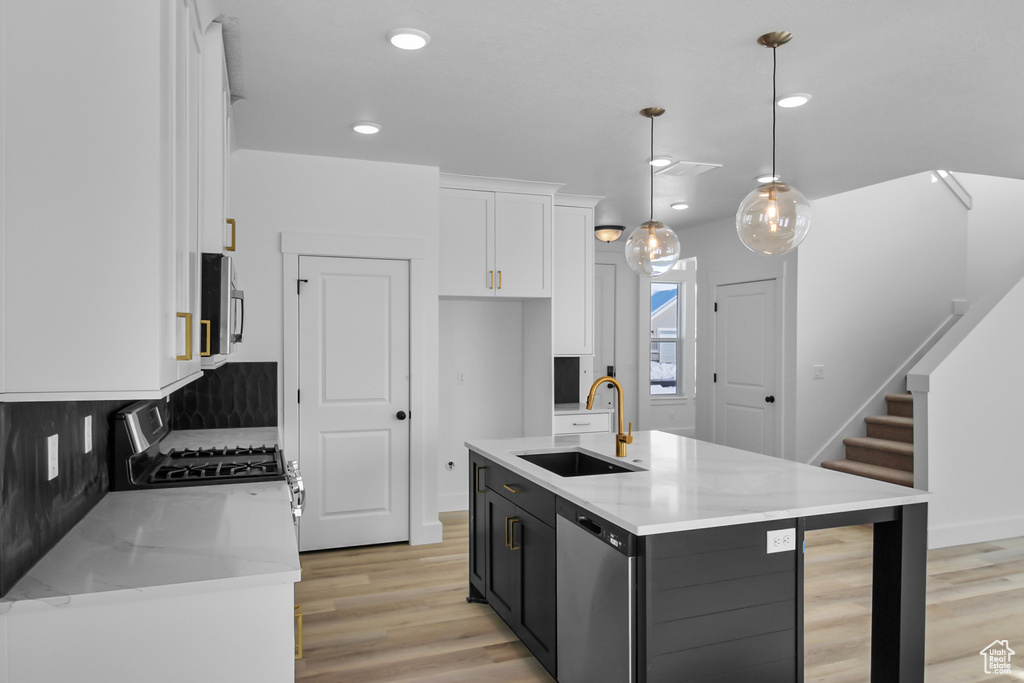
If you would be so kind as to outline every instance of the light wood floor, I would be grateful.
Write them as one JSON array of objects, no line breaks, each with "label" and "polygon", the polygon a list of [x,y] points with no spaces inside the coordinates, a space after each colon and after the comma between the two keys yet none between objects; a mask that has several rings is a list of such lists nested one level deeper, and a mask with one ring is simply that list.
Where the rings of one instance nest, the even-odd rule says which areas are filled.
[{"label": "light wood floor", "polygon": [[[444,543],[426,546],[386,545],[302,554],[303,579],[296,587],[296,598],[304,613],[304,658],[296,662],[297,681],[390,682],[551,682],[550,677],[487,605],[467,604],[467,514],[443,513]],[[1024,537],[929,552],[927,612],[927,679],[928,683],[1024,681],[1024,668],[1015,665],[1012,676],[985,675],[980,650],[995,640],[1007,640],[1024,663]],[[805,673],[807,682],[862,683],[868,680],[871,534],[869,526],[809,532],[805,562]]]}]

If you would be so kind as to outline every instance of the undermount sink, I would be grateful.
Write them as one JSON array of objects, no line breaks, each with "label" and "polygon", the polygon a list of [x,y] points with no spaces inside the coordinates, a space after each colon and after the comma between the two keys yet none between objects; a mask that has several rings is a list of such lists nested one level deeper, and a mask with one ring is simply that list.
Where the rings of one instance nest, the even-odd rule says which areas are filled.
[{"label": "undermount sink", "polygon": [[630,472],[634,470],[581,452],[568,452],[543,453],[519,455],[519,457],[559,476],[566,477],[584,476]]}]

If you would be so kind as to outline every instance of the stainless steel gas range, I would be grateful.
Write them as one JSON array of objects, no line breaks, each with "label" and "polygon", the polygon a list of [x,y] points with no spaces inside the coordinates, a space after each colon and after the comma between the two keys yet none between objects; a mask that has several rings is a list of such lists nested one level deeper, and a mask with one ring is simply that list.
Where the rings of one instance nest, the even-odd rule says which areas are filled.
[{"label": "stainless steel gas range", "polygon": [[115,414],[114,429],[114,455],[110,473],[111,490],[157,489],[170,487],[210,485],[280,480],[288,483],[291,494],[293,515],[297,521],[301,514],[305,495],[303,484],[296,461],[286,462],[279,448],[274,444],[196,447],[169,449],[163,445],[170,432],[168,404],[166,400],[136,402]]}]

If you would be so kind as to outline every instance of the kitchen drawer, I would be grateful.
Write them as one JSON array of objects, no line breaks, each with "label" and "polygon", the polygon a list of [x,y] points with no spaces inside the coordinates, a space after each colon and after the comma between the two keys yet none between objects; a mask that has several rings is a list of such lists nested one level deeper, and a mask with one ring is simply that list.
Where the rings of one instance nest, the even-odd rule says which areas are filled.
[{"label": "kitchen drawer", "polygon": [[554,527],[555,521],[555,495],[551,492],[519,475],[489,460],[484,459],[478,472],[480,485],[497,493],[522,509],[536,517],[549,526]]},{"label": "kitchen drawer", "polygon": [[588,413],[581,414],[555,414],[553,420],[553,434],[571,434],[601,432],[610,432],[611,413]]}]

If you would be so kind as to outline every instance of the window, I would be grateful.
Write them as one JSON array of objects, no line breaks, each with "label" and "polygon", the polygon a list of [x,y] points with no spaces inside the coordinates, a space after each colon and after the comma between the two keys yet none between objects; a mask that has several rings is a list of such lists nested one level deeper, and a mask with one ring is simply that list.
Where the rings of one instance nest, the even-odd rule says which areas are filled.
[{"label": "window", "polygon": [[[677,263],[669,273],[655,280],[641,279],[640,293],[641,299],[641,385],[646,384],[646,393],[653,401],[692,398],[694,393],[695,375],[694,311],[690,310],[695,299],[696,283],[696,259],[687,259]],[[645,365],[650,371],[644,372]]]}]

